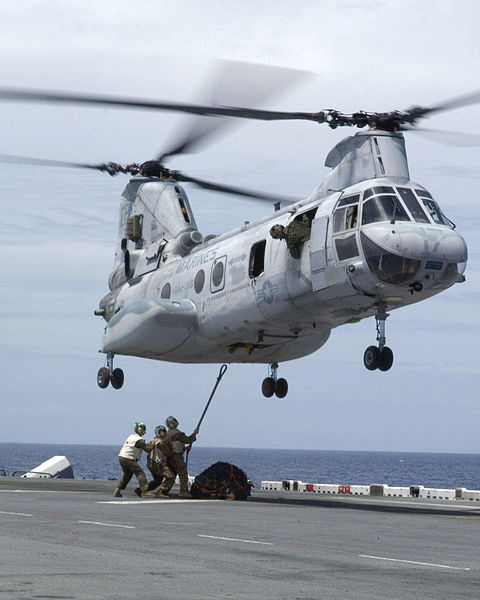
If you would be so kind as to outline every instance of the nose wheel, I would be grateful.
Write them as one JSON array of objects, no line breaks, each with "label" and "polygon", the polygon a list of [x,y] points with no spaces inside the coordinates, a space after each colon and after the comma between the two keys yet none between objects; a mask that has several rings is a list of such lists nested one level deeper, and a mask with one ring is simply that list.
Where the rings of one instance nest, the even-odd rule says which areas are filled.
[{"label": "nose wheel", "polygon": [[277,378],[278,363],[272,363],[270,366],[270,376],[264,379],[262,383],[262,392],[265,397],[271,397],[275,394],[279,398],[283,398],[287,395],[288,391],[288,383],[286,379],[282,378]]},{"label": "nose wheel", "polygon": [[376,328],[377,334],[376,338],[379,344],[378,346],[370,346],[365,350],[364,357],[364,364],[367,369],[372,371],[377,369],[384,372],[389,370],[393,366],[394,356],[392,350],[385,345],[386,341],[385,330],[385,322],[388,316],[384,308],[380,308],[375,316],[376,322]]},{"label": "nose wheel", "polygon": [[119,389],[123,386],[124,380],[124,373],[122,369],[118,368],[113,369],[113,360],[114,356],[113,353],[107,353],[106,366],[99,369],[97,376],[97,383],[100,388],[106,388],[110,383],[114,389]]}]

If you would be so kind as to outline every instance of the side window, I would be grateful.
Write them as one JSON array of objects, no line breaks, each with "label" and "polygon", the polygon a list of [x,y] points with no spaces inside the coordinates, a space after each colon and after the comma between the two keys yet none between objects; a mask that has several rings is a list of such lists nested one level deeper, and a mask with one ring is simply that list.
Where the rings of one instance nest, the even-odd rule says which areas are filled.
[{"label": "side window", "polygon": [[226,255],[215,259],[212,265],[211,277],[210,282],[210,290],[213,294],[213,292],[217,292],[223,289],[225,285],[225,273]]},{"label": "side window", "polygon": [[344,237],[340,237],[335,239],[335,244],[339,260],[342,261],[359,255],[355,234]]},{"label": "side window", "polygon": [[265,250],[266,246],[266,239],[256,243],[252,246],[250,254],[249,267],[249,277],[252,278],[257,277],[264,272]]}]

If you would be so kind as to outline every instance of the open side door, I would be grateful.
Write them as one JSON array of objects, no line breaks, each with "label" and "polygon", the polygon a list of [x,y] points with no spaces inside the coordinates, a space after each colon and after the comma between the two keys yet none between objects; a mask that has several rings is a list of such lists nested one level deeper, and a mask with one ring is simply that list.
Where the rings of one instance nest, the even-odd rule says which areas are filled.
[{"label": "open side door", "polygon": [[326,250],[329,216],[321,216],[313,220],[312,224],[310,250],[310,258],[313,292],[326,288],[326,282],[325,274],[326,268]]}]

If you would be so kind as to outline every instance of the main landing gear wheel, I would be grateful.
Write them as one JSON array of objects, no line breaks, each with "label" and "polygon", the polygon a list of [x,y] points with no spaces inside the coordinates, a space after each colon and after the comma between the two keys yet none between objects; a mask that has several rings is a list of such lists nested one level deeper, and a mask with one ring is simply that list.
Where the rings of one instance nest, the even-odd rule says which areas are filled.
[{"label": "main landing gear wheel", "polygon": [[393,366],[394,356],[392,351],[388,346],[384,346],[381,352],[380,364],[378,366],[379,371],[387,371]]},{"label": "main landing gear wheel", "polygon": [[288,383],[286,379],[282,378],[281,378],[276,381],[275,386],[275,395],[279,398],[283,398],[287,395],[288,391]]},{"label": "main landing gear wheel", "polygon": [[278,363],[273,363],[270,365],[271,371],[270,376],[265,378],[262,383],[262,392],[265,397],[271,397],[275,394],[279,398],[283,398],[287,395],[288,391],[288,384],[287,380],[283,378],[277,379],[277,375]]},{"label": "main landing gear wheel", "polygon": [[379,349],[375,346],[370,346],[365,350],[364,357],[364,364],[367,369],[372,371],[377,369],[379,366],[381,358],[381,354]]},{"label": "main landing gear wheel", "polygon": [[97,374],[97,383],[99,387],[103,389],[107,387],[110,383],[114,389],[118,389],[122,388],[124,381],[124,374],[122,369],[118,368],[113,369],[113,360],[114,356],[112,353],[108,353],[105,367],[100,368]]},{"label": "main landing gear wheel", "polygon": [[108,368],[104,367],[100,368],[97,374],[97,383],[100,388],[107,388],[110,381],[110,372]]},{"label": "main landing gear wheel", "polygon": [[115,368],[111,376],[110,380],[111,384],[114,389],[119,389],[123,386],[124,380],[124,374],[123,370],[119,368]]},{"label": "main landing gear wheel", "polygon": [[364,364],[367,369],[372,371],[377,369],[381,371],[387,371],[392,367],[394,359],[393,353],[391,349],[385,345],[386,340],[385,331],[385,322],[388,315],[385,311],[384,307],[380,306],[375,317],[376,321],[377,339],[379,346],[370,346],[365,350],[364,357]]},{"label": "main landing gear wheel", "polygon": [[275,391],[275,381],[273,377],[268,377],[263,380],[262,385],[262,392],[265,397],[271,397],[274,395]]}]

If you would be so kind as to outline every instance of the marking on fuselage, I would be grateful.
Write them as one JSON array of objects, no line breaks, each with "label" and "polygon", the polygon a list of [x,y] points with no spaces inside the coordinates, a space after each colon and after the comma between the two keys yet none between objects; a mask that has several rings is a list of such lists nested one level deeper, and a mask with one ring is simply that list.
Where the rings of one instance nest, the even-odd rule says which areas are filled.
[{"label": "marking on fuselage", "polygon": [[230,541],[246,543],[255,544],[266,545],[273,546],[274,544],[270,542],[266,542],[254,540],[243,539],[226,537],[214,536],[210,535],[198,534],[197,537],[219,540],[224,541]]},{"label": "marking on fuselage", "polygon": [[271,304],[274,300],[274,299],[278,294],[278,284],[273,284],[267,279],[263,284],[262,288],[257,291],[257,297],[259,301],[264,300],[267,304]]},{"label": "marking on fuselage", "polygon": [[93,521],[89,521],[79,520],[78,523],[96,525],[110,527],[118,527],[123,528],[134,529],[137,527],[133,526],[117,524]]},{"label": "marking on fuselage", "polygon": [[365,558],[385,561],[402,563],[423,566],[448,569],[454,570],[469,571],[471,570],[471,568],[465,567],[460,567],[442,564],[422,562],[404,559],[399,559],[393,558],[359,554],[361,555],[356,555],[360,558]]}]

